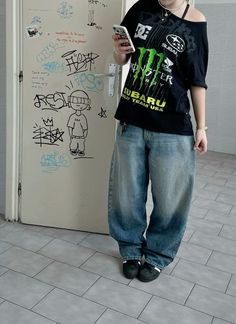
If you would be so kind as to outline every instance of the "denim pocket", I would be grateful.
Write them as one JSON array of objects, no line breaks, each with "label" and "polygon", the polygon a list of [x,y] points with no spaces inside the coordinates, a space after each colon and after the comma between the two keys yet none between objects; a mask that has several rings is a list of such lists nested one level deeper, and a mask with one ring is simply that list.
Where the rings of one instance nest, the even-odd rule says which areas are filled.
[{"label": "denim pocket", "polygon": [[125,122],[119,122],[119,123],[117,127],[117,134],[118,136],[122,136],[126,131],[128,126]]}]

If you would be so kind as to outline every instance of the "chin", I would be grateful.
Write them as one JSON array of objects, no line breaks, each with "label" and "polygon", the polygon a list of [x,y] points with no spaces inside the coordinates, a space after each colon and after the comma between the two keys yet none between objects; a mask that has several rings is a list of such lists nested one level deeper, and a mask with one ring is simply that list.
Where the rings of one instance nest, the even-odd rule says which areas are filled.
[{"label": "chin", "polygon": [[164,5],[171,5],[176,3],[177,2],[179,1],[175,0],[160,0],[160,2]]}]

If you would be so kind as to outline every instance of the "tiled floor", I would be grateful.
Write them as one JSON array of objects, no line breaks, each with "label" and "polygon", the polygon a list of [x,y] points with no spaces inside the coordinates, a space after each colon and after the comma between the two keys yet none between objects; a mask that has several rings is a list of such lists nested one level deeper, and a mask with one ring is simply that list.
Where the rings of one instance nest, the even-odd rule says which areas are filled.
[{"label": "tiled floor", "polygon": [[[48,324],[52,323],[71,324],[136,324],[140,323],[161,324],[217,324],[236,323],[236,156],[210,152],[197,160],[197,174],[194,195],[187,229],[176,259],[160,276],[157,280],[150,283],[142,283],[137,280],[129,281],[123,277],[116,243],[109,236],[25,225],[17,223],[13,224],[0,220],[0,324]],[[147,209],[151,210],[151,201],[149,200]]]}]

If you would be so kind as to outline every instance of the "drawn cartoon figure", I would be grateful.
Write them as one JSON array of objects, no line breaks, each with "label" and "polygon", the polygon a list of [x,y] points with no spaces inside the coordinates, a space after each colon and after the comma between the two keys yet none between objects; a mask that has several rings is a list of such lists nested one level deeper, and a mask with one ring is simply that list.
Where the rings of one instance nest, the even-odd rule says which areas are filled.
[{"label": "drawn cartoon figure", "polygon": [[68,98],[68,103],[69,107],[76,111],[70,115],[67,125],[69,133],[70,139],[70,152],[73,156],[77,155],[81,157],[85,156],[85,144],[88,133],[88,125],[86,116],[82,112],[82,111],[91,109],[91,101],[86,92],[80,90],[73,91]]},{"label": "drawn cartoon figure", "polygon": [[95,11],[95,5],[100,1],[96,0],[88,0],[88,24],[89,26],[93,26],[96,25],[94,17]]}]

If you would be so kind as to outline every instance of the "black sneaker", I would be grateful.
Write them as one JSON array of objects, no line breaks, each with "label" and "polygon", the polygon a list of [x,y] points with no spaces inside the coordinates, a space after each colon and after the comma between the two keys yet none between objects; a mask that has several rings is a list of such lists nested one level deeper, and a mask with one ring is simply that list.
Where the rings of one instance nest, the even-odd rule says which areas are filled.
[{"label": "black sneaker", "polygon": [[152,265],[146,262],[140,267],[140,269],[138,275],[138,279],[143,282],[148,282],[153,280],[157,278],[160,274],[161,270],[159,268]]},{"label": "black sneaker", "polygon": [[141,262],[138,260],[125,260],[127,261],[123,261],[123,272],[124,276],[128,279],[133,279],[138,275],[139,269],[141,265]]}]

